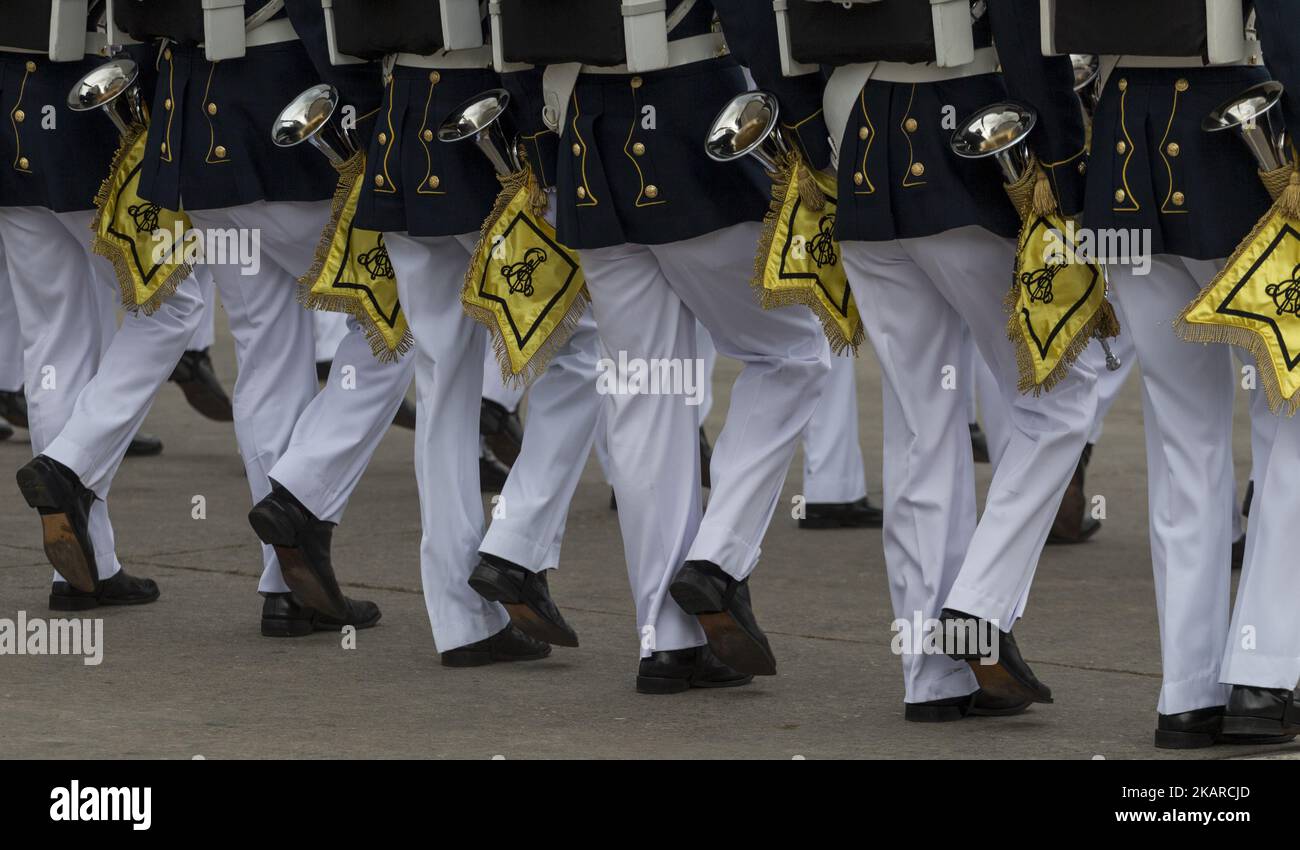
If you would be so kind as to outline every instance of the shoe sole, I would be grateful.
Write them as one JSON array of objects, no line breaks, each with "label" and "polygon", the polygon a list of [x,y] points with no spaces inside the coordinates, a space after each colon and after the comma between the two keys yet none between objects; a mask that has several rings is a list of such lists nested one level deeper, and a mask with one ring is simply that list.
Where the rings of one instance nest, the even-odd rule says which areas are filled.
[{"label": "shoe sole", "polygon": [[96,590],[97,570],[88,543],[80,540],[67,514],[62,512],[39,473],[35,470],[25,467],[17,472],[17,483],[28,505],[32,508],[42,512],[40,516],[43,530],[43,545],[46,556],[53,568],[74,588],[83,592],[92,593]]},{"label": "shoe sole", "polygon": [[776,661],[759,641],[742,627],[731,614],[723,610],[722,601],[712,587],[704,588],[688,581],[676,580],[670,586],[670,594],[682,610],[696,617],[704,631],[710,647],[719,660],[742,674],[767,676],[776,675]]},{"label": "shoe sole", "polygon": [[128,606],[150,604],[160,599],[160,591],[156,591],[152,595],[127,599],[86,597],[70,597],[51,593],[48,600],[49,610],[60,611],[83,611],[105,606]]},{"label": "shoe sole", "polygon": [[909,722],[930,723],[939,723],[960,721],[969,715],[970,711],[959,705],[939,706],[929,706],[917,704],[905,704],[904,719]]},{"label": "shoe sole", "polygon": [[970,667],[976,678],[980,688],[995,697],[1033,703],[1051,704],[1054,700],[1043,695],[1017,678],[1003,664],[985,665],[977,658],[962,658]]},{"label": "shoe sole", "polygon": [[309,620],[269,620],[263,619],[261,623],[261,634],[265,637],[286,638],[301,637],[313,634],[315,628]]},{"label": "shoe sole", "polygon": [[137,448],[133,446],[129,446],[124,456],[140,458],[160,456],[165,449],[161,443],[147,448]]},{"label": "shoe sole", "polygon": [[249,522],[258,538],[264,543],[274,548],[280,566],[283,579],[302,605],[326,614],[336,619],[345,619],[347,611],[340,592],[336,594],[330,591],[321,577],[317,575],[296,543],[294,532],[287,519],[268,510],[255,507],[249,514]]},{"label": "shoe sole", "polygon": [[489,651],[483,651],[457,654],[443,653],[440,659],[442,666],[454,668],[468,668],[484,666],[496,663],[524,662],[542,660],[550,656],[551,652],[549,646],[545,651],[523,656],[501,656]]},{"label": "shoe sole", "polygon": [[972,705],[967,712],[968,716],[1002,717],[1018,715],[1026,712],[1031,704],[1031,701],[1026,701],[1017,705],[1006,708],[996,709],[988,709],[980,708],[976,705]]},{"label": "shoe sole", "polygon": [[750,684],[754,680],[751,674],[738,679],[720,682],[700,681],[689,679],[644,676],[638,675],[636,679],[636,691],[641,694],[654,695],[661,695],[681,693],[693,689],[714,689],[738,687]]},{"label": "shoe sole", "polygon": [[1296,737],[1296,732],[1283,732],[1278,720],[1254,716],[1224,715],[1220,737],[1226,743],[1252,744],[1257,743],[1281,743]]},{"label": "shoe sole", "polygon": [[558,626],[523,600],[515,583],[510,578],[488,566],[476,569],[468,582],[472,589],[487,601],[500,603],[506,608],[513,625],[530,637],[547,643],[571,648],[579,645],[576,637]]},{"label": "shoe sole", "polygon": [[216,395],[200,382],[192,380],[181,382],[176,382],[182,391],[189,406],[209,420],[220,422],[233,422],[233,410],[228,399]]},{"label": "shoe sole", "polygon": [[1064,537],[1055,535],[1049,535],[1047,542],[1048,545],[1077,545],[1085,542],[1091,539],[1101,528],[1103,524],[1099,524],[1075,538]]},{"label": "shoe sole", "polygon": [[1154,734],[1154,747],[1162,749],[1200,749],[1214,746],[1217,736],[1213,733],[1203,733],[1183,732],[1157,729]]}]

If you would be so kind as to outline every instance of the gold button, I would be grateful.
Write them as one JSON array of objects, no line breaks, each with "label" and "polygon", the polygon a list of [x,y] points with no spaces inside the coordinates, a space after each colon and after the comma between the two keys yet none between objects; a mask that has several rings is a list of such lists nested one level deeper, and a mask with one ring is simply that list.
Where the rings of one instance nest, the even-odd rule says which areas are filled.
[{"label": "gold button", "polygon": [[1177,157],[1180,155],[1181,149],[1179,144],[1175,142],[1172,142],[1167,145],[1166,151],[1170,157]]},{"label": "gold button", "polygon": [[382,188],[385,184],[385,178],[381,175],[377,174],[374,179],[375,186]]},{"label": "gold button", "polygon": [[435,85],[439,83],[441,78],[440,72],[436,71],[432,71],[429,76],[430,82]]},{"label": "gold button", "polygon": [[658,188],[652,184],[645,186],[644,193],[646,197],[653,199],[657,197],[659,193]]},{"label": "gold button", "polygon": [[26,157],[21,157],[18,161],[18,165],[20,169],[24,170],[28,170],[30,165],[30,160]]},{"label": "gold button", "polygon": [[440,178],[435,175],[429,177],[428,184],[431,189],[435,189],[439,188],[440,184]]},{"label": "gold button", "polygon": [[1178,92],[1186,92],[1190,86],[1189,81],[1185,78],[1181,78],[1176,81],[1175,87]]},{"label": "gold button", "polygon": [[172,52],[169,48],[164,50],[164,54],[163,55],[166,60],[170,61],[172,58]]},{"label": "gold button", "polygon": [[918,127],[918,122],[913,118],[909,118],[905,121],[904,126],[905,130],[910,133],[914,133]]},{"label": "gold button", "polygon": [[582,148],[580,144],[574,143],[572,146],[572,151],[575,156],[579,156],[582,152]]},{"label": "gold button", "polygon": [[382,145],[386,145],[388,140],[387,134],[382,132],[378,134],[378,142]]},{"label": "gold button", "polygon": [[1183,206],[1185,202],[1185,196],[1183,192],[1179,191],[1174,193],[1172,197],[1173,203],[1177,206]]},{"label": "gold button", "polygon": [[223,145],[219,145],[215,147],[214,152],[215,156],[219,159],[224,159],[227,155],[227,150]]},{"label": "gold button", "polygon": [[643,79],[639,76],[635,76],[631,79],[630,84],[633,89],[639,89],[643,84]]},{"label": "gold button", "polygon": [[918,162],[912,165],[910,170],[913,176],[919,177],[923,175],[925,171],[924,163]]},{"label": "gold button", "polygon": [[1127,79],[1119,79],[1118,87],[1121,92],[1127,91],[1128,83]]},{"label": "gold button", "polygon": [[166,98],[164,102],[164,108],[169,111],[173,109],[173,102],[171,98]]},{"label": "gold button", "polygon": [[19,109],[14,112],[13,116],[16,123],[22,123],[25,119],[25,111]]},{"label": "gold button", "polygon": [[214,116],[217,114],[218,110],[217,104],[210,102],[207,106],[207,111],[210,116]]},{"label": "gold button", "polygon": [[858,130],[858,136],[860,140],[866,140],[869,135],[869,130],[865,125]]},{"label": "gold button", "polygon": [[168,152],[168,146],[165,142],[160,145],[160,153],[164,156],[166,156]]},{"label": "gold button", "polygon": [[861,186],[865,181],[865,175],[860,171],[853,174],[853,179],[855,184]]},{"label": "gold button", "polygon": [[1077,171],[1081,174],[1085,174],[1087,170],[1087,164],[1085,161],[1081,161],[1078,165]]},{"label": "gold button", "polygon": [[584,187],[579,186],[576,191],[577,197],[580,199],[584,199],[587,197],[587,193]]},{"label": "gold button", "polygon": [[1125,141],[1121,140],[1116,145],[1116,152],[1122,155],[1128,152],[1128,146]]},{"label": "gold button", "polygon": [[1126,192],[1122,189],[1117,189],[1114,194],[1115,201],[1118,203],[1123,203],[1127,197]]},{"label": "gold button", "polygon": [[425,142],[429,142],[433,140],[434,134],[430,129],[426,129],[421,134],[422,138]]},{"label": "gold button", "polygon": [[37,67],[35,61],[27,61],[25,67],[27,72],[30,73],[35,71]]},{"label": "gold button", "polygon": [[638,142],[633,145],[633,153],[638,156],[644,155],[646,151],[646,148],[644,144],[640,142]]}]

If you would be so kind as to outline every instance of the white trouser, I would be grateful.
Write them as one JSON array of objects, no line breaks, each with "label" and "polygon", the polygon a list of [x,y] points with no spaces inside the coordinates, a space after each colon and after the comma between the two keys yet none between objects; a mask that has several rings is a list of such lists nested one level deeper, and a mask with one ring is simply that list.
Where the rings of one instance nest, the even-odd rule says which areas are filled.
[{"label": "white trouser", "polygon": [[702,400],[698,408],[698,417],[702,426],[711,412],[713,404],[713,375],[716,365],[718,352],[706,327],[701,323],[697,321],[696,334],[697,357],[703,362],[703,373],[705,377]]},{"label": "white trouser", "polygon": [[[238,373],[232,398],[236,439],[244,462],[253,504],[270,493],[269,473],[287,449],[296,423],[316,393],[312,316],[297,302],[297,277],[312,265],[314,249],[329,215],[329,203],[258,202],[238,207],[190,212],[195,227],[201,230],[234,229],[244,238],[255,231],[260,232],[260,267],[257,274],[246,274],[238,264],[215,264],[210,266],[234,338]],[[275,579],[278,569],[273,547],[263,545],[264,582]]]},{"label": "white trouser", "polygon": [[1137,276],[1127,267],[1111,267],[1111,280],[1132,329],[1142,378],[1147,452],[1151,553],[1161,634],[1163,675],[1158,711],[1168,715],[1225,703],[1228,682],[1269,687],[1294,687],[1300,674],[1300,633],[1293,603],[1300,591],[1288,527],[1300,513],[1300,494],[1279,472],[1294,468],[1300,446],[1300,420],[1273,416],[1262,403],[1251,404],[1255,441],[1256,494],[1236,612],[1229,630],[1231,519],[1236,510],[1231,440],[1236,371],[1229,347],[1222,345],[1190,345],[1180,340],[1170,323],[1222,266],[1220,261],[1199,261],[1164,255],[1155,257],[1149,275]]},{"label": "white trouser", "polygon": [[[331,354],[333,365],[324,387],[312,400],[295,424],[288,448],[269,472],[269,478],[285,487],[320,520],[339,524],[349,499],[391,423],[415,373],[414,357],[404,356],[392,362],[382,362],[374,356],[369,342],[357,322],[343,314],[347,332]],[[259,590],[275,592],[287,591],[277,567],[270,567],[264,574]]]},{"label": "white trouser", "polygon": [[698,412],[692,398],[670,392],[611,392],[605,423],[611,476],[619,506],[619,518],[637,615],[642,655],[704,644],[703,630],[667,596],[672,578],[686,560],[708,560],[739,580],[748,577],[758,561],[761,541],[773,514],[797,441],[817,403],[829,371],[829,349],[818,323],[806,308],[763,310],[754,296],[748,280],[760,225],[748,222],[682,242],[653,246],[625,245],[580,252],[603,346],[615,366],[606,373],[627,387],[620,363],[675,364],[679,373],[698,374],[696,319],[706,327],[720,354],[740,361],[744,366],[732,390],[728,415],[712,452],[712,494],[702,518],[699,485]]},{"label": "white trouser", "polygon": [[325,311],[311,311],[312,318],[315,356],[316,363],[324,363],[334,359],[345,336],[349,333],[348,318],[344,313]]},{"label": "white trouser", "polygon": [[215,343],[215,325],[217,302],[215,286],[211,270],[207,265],[199,264],[194,269],[193,276],[197,283],[203,302],[203,312],[193,337],[187,345],[187,350],[202,351],[209,349]]},{"label": "white trouser", "polygon": [[501,369],[490,339],[485,345],[483,369],[484,375],[482,397],[501,405],[508,413],[518,409],[527,388],[521,385],[507,384],[501,375]]},{"label": "white trouser", "polygon": [[803,476],[803,495],[808,503],[850,503],[866,497],[865,468],[859,440],[855,358],[851,356],[831,356],[831,375],[803,436],[804,461]]},{"label": "white trouser", "polygon": [[[937,617],[943,607],[994,620],[1008,630],[1023,602],[1056,511],[1042,508],[1059,503],[1086,439],[1095,406],[1095,375],[1087,368],[1076,369],[1051,392],[1037,398],[1018,393],[1016,353],[1006,336],[1003,300],[1013,262],[1013,243],[977,227],[964,227],[925,238],[876,243],[847,242],[842,245],[846,271],[883,371],[885,557],[896,618],[909,622]],[[967,399],[959,374],[963,318],[981,355],[994,371],[1011,420],[1011,438],[991,482],[984,512],[977,525]],[[907,702],[920,702],[968,694],[976,688],[968,667],[945,656],[911,653],[902,657]]]},{"label": "white trouser", "polygon": [[23,347],[17,309],[4,256],[3,246],[0,242],[0,392],[14,392],[21,388],[23,381]]},{"label": "white trouser", "polygon": [[479,425],[483,380],[485,328],[465,315],[460,299],[464,274],[479,234],[422,239],[393,232],[384,236],[398,282],[399,296],[415,339],[415,349],[405,357],[414,358],[417,395],[415,463],[422,522],[420,559],[423,588],[436,647],[441,653],[488,637],[505,628],[509,618],[503,606],[485,601],[466,583],[478,559],[478,549],[483,536],[483,516],[478,473]]},{"label": "white trouser", "polygon": [[[982,388],[974,378],[982,371],[987,371],[987,367],[983,367],[982,360],[978,354],[972,341],[969,328],[963,322],[961,338],[961,352],[957,377],[965,400],[968,423],[973,424],[980,422],[980,414],[984,413],[982,408],[988,399],[979,395]],[[989,425],[985,424],[983,429],[987,431]],[[1003,416],[1005,421],[1005,414],[997,413]]]},{"label": "white trouser", "polygon": [[[499,557],[535,572],[558,567],[568,509],[592,447],[601,408],[607,400],[597,392],[598,336],[591,310],[586,311],[570,340],[555,356],[529,390],[528,422],[521,452],[493,509],[493,519],[478,551]],[[494,359],[491,367],[500,371]]]}]

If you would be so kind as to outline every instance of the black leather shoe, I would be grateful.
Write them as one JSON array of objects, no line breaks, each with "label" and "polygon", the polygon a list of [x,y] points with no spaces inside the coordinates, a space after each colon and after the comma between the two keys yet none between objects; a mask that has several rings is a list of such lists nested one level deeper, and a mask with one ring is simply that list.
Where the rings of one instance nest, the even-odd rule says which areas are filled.
[{"label": "black leather shoe", "polygon": [[668,694],[684,692],[691,688],[722,688],[742,686],[751,682],[754,676],[736,671],[716,658],[709,647],[704,646],[668,651],[657,651],[640,660],[636,682],[636,692],[644,694]]},{"label": "black leather shoe", "polygon": [[545,571],[534,573],[520,566],[488,554],[484,554],[467,582],[480,596],[489,601],[502,603],[509,613],[513,624],[530,637],[552,644],[576,648],[579,644],[577,634],[566,622],[550,595]]},{"label": "black leather shoe", "polygon": [[975,463],[990,463],[990,458],[987,437],[979,423],[969,423],[973,457]]},{"label": "black leather shoe", "polygon": [[710,647],[718,659],[741,673],[755,675],[776,675],[776,662],[766,636],[758,625],[752,609],[748,580],[737,581],[714,564],[706,561],[687,561],[677,574],[670,586],[670,595],[686,613],[696,616],[705,632]]},{"label": "black leather shoe", "polygon": [[1016,715],[1025,712],[1031,704],[1029,700],[1017,697],[1011,698],[996,696],[981,689],[965,696],[918,703],[905,703],[905,720],[916,722],[949,722],[975,716],[995,717]]},{"label": "black leather shoe", "polygon": [[348,616],[347,602],[339,586],[332,567],[330,553],[333,524],[319,520],[287,490],[273,481],[271,493],[257,504],[249,513],[249,522],[259,539],[275,548],[284,580],[302,604],[337,620],[345,620]]},{"label": "black leather shoe", "polygon": [[1255,745],[1279,743],[1285,743],[1295,738],[1294,734],[1279,734],[1271,732],[1255,733],[1229,733],[1224,730],[1225,706],[1213,706],[1170,715],[1158,714],[1153,746],[1164,749],[1192,749],[1209,747],[1218,744]]},{"label": "black leather shoe", "polygon": [[1242,534],[1232,545],[1231,552],[1231,569],[1235,571],[1241,570],[1244,563],[1244,559],[1246,544],[1246,535]]},{"label": "black leather shoe", "polygon": [[479,461],[480,483],[480,492],[485,493],[500,493],[504,487],[510,472],[510,468],[501,462],[495,455],[490,448],[485,447]]},{"label": "black leather shoe", "polygon": [[159,598],[159,587],[153,579],[130,576],[122,569],[111,577],[98,583],[98,588],[91,592],[80,591],[66,582],[53,582],[49,598],[49,607],[53,610],[66,611],[87,610],[103,605],[135,605],[151,603]]},{"label": "black leather shoe", "polygon": [[0,441],[4,441],[13,437],[15,432],[12,426],[0,415]]},{"label": "black leather shoe", "polygon": [[401,403],[394,417],[393,424],[398,427],[408,430],[415,430],[416,424],[416,405],[408,399],[404,398]]},{"label": "black leather shoe", "polygon": [[1092,451],[1092,444],[1087,444],[1084,449],[1075,471],[1058,507],[1057,514],[1049,534],[1048,543],[1054,545],[1063,545],[1082,543],[1094,535],[1101,528],[1101,522],[1091,515],[1085,489],[1085,471],[1090,462]]},{"label": "black leather shoe", "polygon": [[1239,741],[1243,738],[1261,738],[1288,740],[1300,733],[1300,705],[1295,704],[1295,692],[1288,689],[1271,689],[1238,685],[1233,685],[1223,717],[1222,736],[1225,742]]},{"label": "black leather shoe", "polygon": [[214,421],[227,422],[233,421],[233,409],[229,397],[217,378],[211,362],[208,349],[197,351],[185,351],[169,379],[179,386],[191,407],[205,417]]},{"label": "black leather shoe", "polygon": [[711,476],[710,469],[712,453],[712,448],[703,426],[699,428],[701,483],[703,488],[711,489]]},{"label": "black leather shoe", "polygon": [[[989,697],[1015,704],[1026,701],[1048,703],[1053,703],[1051,689],[1039,681],[1022,657],[1012,633],[999,630],[991,623],[961,612],[944,609],[939,617],[946,654],[955,660],[966,661],[975,675],[982,691]],[[984,656],[980,651],[977,637],[989,630],[996,631],[999,641],[997,661],[991,665],[983,663]],[[948,646],[948,641],[959,632],[965,633],[964,645]]]},{"label": "black leather shoe", "polygon": [[24,388],[13,391],[0,391],[0,415],[12,426],[25,429],[29,429],[28,414]]},{"label": "black leather shoe", "polygon": [[98,573],[94,551],[88,532],[88,514],[96,498],[67,467],[43,455],[39,455],[17,471],[18,486],[29,506],[39,511],[43,528],[44,550],[52,566],[76,591],[93,594],[99,590]]},{"label": "black leather shoe", "polygon": [[265,593],[261,621],[261,635],[269,637],[294,637],[307,635],[315,631],[340,631],[346,626],[362,629],[374,627],[381,618],[381,612],[376,603],[345,598],[346,616],[342,618],[335,618],[298,603],[291,593]]},{"label": "black leather shoe", "polygon": [[550,644],[531,638],[511,624],[499,632],[483,640],[443,652],[440,659],[443,666],[459,668],[483,666],[491,663],[541,660],[551,654]]},{"label": "black leather shoe", "polygon": [[481,401],[480,424],[480,434],[484,437],[488,447],[498,460],[508,468],[514,464],[522,447],[523,433],[523,426],[517,411],[508,411],[497,402],[485,398]]},{"label": "black leather shoe", "polygon": [[802,529],[857,528],[880,528],[883,524],[883,511],[870,503],[867,496],[854,502],[844,503],[808,503],[805,507],[806,511],[805,516],[798,521],[798,527]]},{"label": "black leather shoe", "polygon": [[146,457],[160,455],[163,451],[163,443],[158,436],[145,433],[137,433],[135,437],[131,440],[125,453],[126,457]]}]

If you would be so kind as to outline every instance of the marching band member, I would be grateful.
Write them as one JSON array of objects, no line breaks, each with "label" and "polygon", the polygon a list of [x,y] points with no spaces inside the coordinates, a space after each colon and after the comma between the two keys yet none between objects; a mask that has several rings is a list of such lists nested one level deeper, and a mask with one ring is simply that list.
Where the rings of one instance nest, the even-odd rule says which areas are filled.
[{"label": "marching band member", "polygon": [[[727,420],[712,451],[710,503],[701,512],[697,411],[680,395],[611,391],[605,424],[612,480],[637,612],[641,657],[636,688],[651,694],[745,684],[752,675],[775,673],[775,657],[754,616],[748,585],[795,446],[821,393],[829,368],[827,345],[813,316],[801,309],[763,311],[748,284],[761,221],[768,206],[769,183],[751,163],[720,166],[707,159],[702,143],[718,110],[748,86],[737,59],[763,84],[789,96],[786,123],[797,126],[814,159],[825,162],[826,150],[813,87],[780,80],[774,20],[735,0],[680,0],[663,10],[670,42],[669,68],[633,74],[625,65],[626,43],[593,43],[590,34],[622,27],[574,27],[559,3],[515,3],[501,11],[504,30],[528,35],[518,43],[503,44],[506,59],[550,66],[542,81],[548,124],[559,133],[558,165],[554,166],[559,241],[579,251],[601,339],[619,388],[633,364],[672,363],[689,370],[697,358],[696,319],[707,329],[719,353],[745,364],[733,388]],[[712,23],[717,13],[734,57],[727,57]]]},{"label": "marching band member", "polygon": [[[18,471],[18,483],[28,504],[41,514],[47,555],[56,573],[48,602],[56,610],[82,610],[102,604],[125,605],[147,603],[159,598],[155,581],[128,575],[117,561],[113,531],[105,502],[112,477],[144,417],[122,417],[127,396],[95,404],[94,378],[131,384],[146,380],[139,346],[132,343],[155,326],[174,327],[191,337],[200,302],[194,293],[181,292],[153,316],[130,315],[105,350],[112,323],[105,321],[103,283],[88,251],[92,203],[114,152],[104,117],[70,111],[67,97],[75,82],[100,62],[94,57],[58,62],[28,44],[26,52],[0,52],[0,105],[12,121],[0,138],[0,237],[24,340],[25,416],[36,458]],[[94,459],[68,437],[84,419],[113,430],[116,439],[108,451]],[[22,31],[49,33],[51,7],[29,5],[13,13],[37,16],[23,23]],[[87,39],[73,54],[104,40],[94,26],[101,11],[92,7]]]},{"label": "marching band member", "polygon": [[[803,4],[824,10],[820,31],[834,51],[826,56],[841,65],[826,88],[827,115],[839,144],[839,200],[837,230],[850,283],[884,374],[885,554],[896,618],[978,623],[997,627],[997,663],[966,654],[964,662],[938,654],[904,652],[905,718],[920,721],[957,720],[971,713],[1014,713],[1034,701],[1051,702],[1051,694],[1021,658],[1011,631],[1023,603],[1052,521],[1050,506],[1058,505],[1085,442],[1095,404],[1093,371],[1080,364],[1049,392],[1037,397],[1018,393],[1016,353],[1007,338],[1003,301],[1013,264],[1019,219],[992,165],[959,160],[948,147],[956,121],[1009,95],[1038,109],[1040,128],[1031,139],[1067,212],[1075,210],[1084,132],[1068,60],[1044,60],[1037,50],[1038,3],[1033,0],[992,0],[948,9],[958,21],[973,19],[974,60],[948,68],[939,65],[930,12],[909,15],[906,2],[859,5]],[[964,397],[950,378],[961,360],[962,323],[995,376],[1012,424],[1011,437],[992,479],[984,512],[976,523],[971,442]],[[853,31],[853,45],[831,36]]]},{"label": "marching band member", "polygon": [[1142,377],[1152,548],[1163,663],[1155,746],[1178,748],[1283,740],[1300,733],[1300,707],[1294,706],[1292,690],[1300,676],[1300,630],[1290,601],[1298,591],[1290,529],[1298,509],[1294,489],[1278,471],[1294,466],[1300,446],[1300,422],[1253,402],[1256,498],[1235,609],[1229,625],[1231,518],[1236,509],[1231,444],[1235,368],[1228,345],[1184,345],[1171,323],[1218,273],[1270,204],[1247,149],[1227,133],[1205,133],[1200,124],[1213,109],[1273,74],[1287,86],[1282,109],[1290,127],[1300,127],[1300,24],[1291,3],[1255,0],[1265,66],[1260,64],[1258,43],[1247,39],[1241,3],[1207,25],[1207,3],[1148,2],[1125,39],[1112,39],[1115,16],[1139,14],[1129,5],[1056,1],[1056,46],[1108,54],[1094,128],[1083,224],[1093,231],[1149,231],[1152,254],[1108,257],[1110,283],[1129,321]]}]

